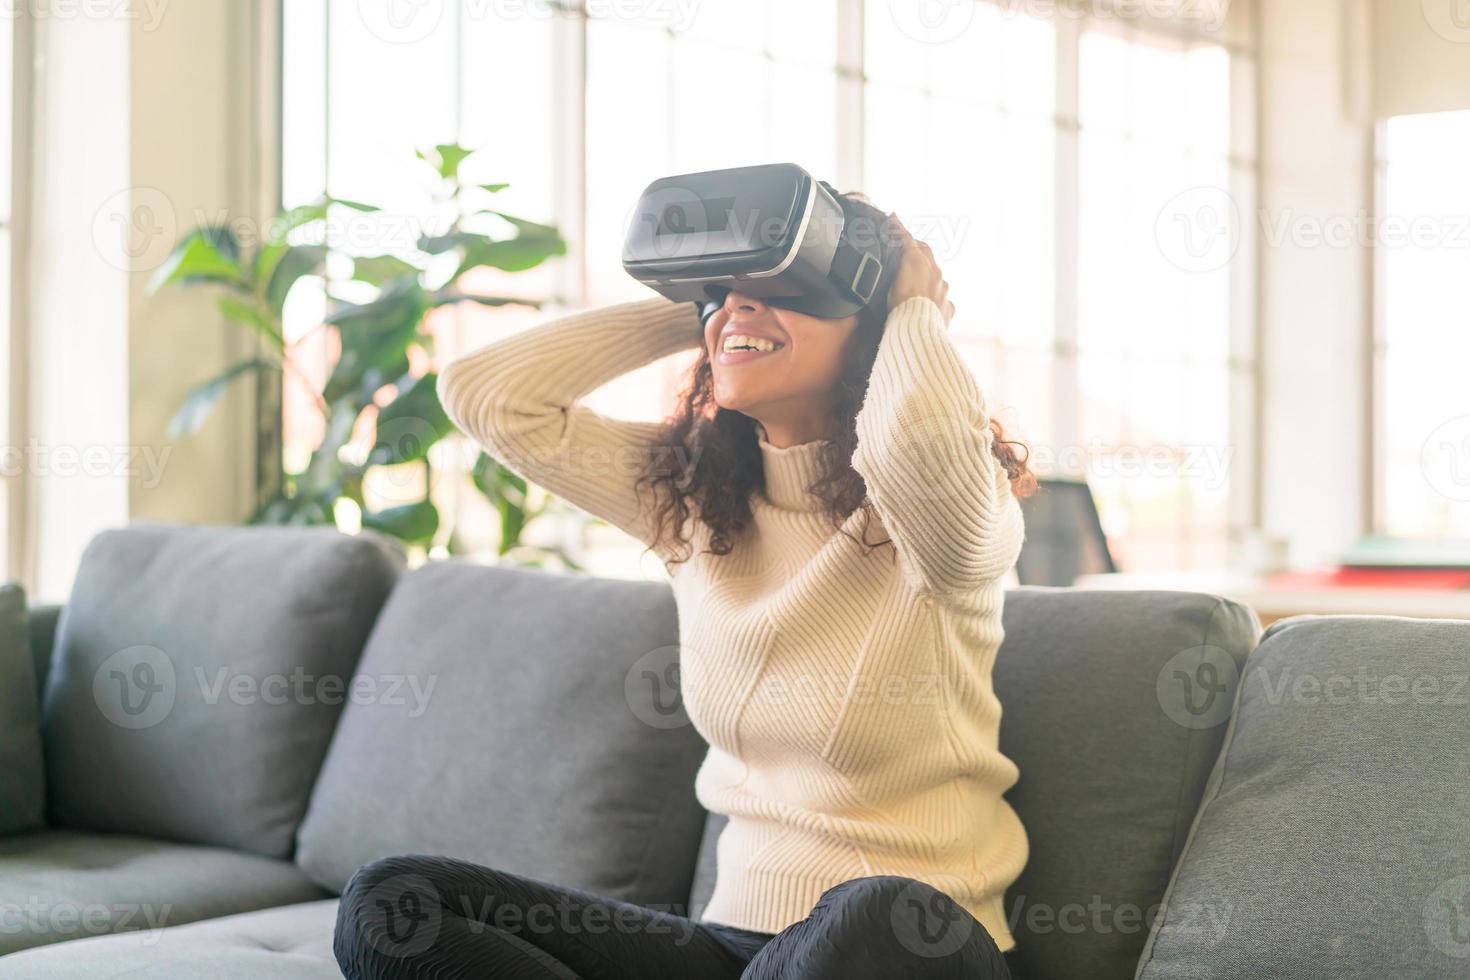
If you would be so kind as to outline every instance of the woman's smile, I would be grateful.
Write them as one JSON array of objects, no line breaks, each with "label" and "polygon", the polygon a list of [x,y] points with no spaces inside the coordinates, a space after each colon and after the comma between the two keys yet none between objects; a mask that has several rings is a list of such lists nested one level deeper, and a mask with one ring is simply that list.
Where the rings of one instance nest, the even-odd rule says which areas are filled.
[{"label": "woman's smile", "polygon": [[786,339],[774,335],[773,331],[745,325],[738,325],[732,322],[725,325],[718,334],[716,361],[722,365],[736,365],[781,354],[788,346]]}]

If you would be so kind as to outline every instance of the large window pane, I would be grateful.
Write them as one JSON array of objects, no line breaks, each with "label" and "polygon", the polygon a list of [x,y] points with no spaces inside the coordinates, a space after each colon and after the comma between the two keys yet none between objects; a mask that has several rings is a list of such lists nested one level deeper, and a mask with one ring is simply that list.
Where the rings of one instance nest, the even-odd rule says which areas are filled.
[{"label": "large window pane", "polygon": [[1470,398],[1466,397],[1466,365],[1470,363],[1470,325],[1463,293],[1470,263],[1470,112],[1393,118],[1385,124],[1383,196],[1377,240],[1381,277],[1378,378],[1381,408],[1377,468],[1383,480],[1377,518],[1382,532],[1411,537],[1470,537]]}]

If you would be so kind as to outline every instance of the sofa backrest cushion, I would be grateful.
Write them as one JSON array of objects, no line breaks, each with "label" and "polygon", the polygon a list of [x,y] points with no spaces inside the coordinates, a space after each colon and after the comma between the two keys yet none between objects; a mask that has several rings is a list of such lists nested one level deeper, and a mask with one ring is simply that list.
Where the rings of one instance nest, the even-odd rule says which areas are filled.
[{"label": "sofa backrest cushion", "polygon": [[346,687],[371,625],[402,568],[401,551],[376,536],[351,537],[326,528],[182,526],[149,523],[101,533],[88,545],[62,616],[42,710],[50,813],[57,824],[84,829],[142,834],[183,842],[217,845],[276,858],[288,858],[310,791],[345,699]]},{"label": "sofa backrest cushion", "polygon": [[1139,974],[1145,980],[1190,977],[1363,977],[1465,978],[1470,970],[1470,623],[1364,617],[1304,617],[1274,624],[1248,663],[1224,748],[1148,945]]},{"label": "sofa backrest cushion", "polygon": [[382,857],[413,852],[445,855],[642,904],[684,907],[704,817],[693,791],[693,778],[706,748],[675,701],[678,630],[673,594],[666,584],[605,580],[448,560],[414,570],[396,587],[368,643],[358,673],[385,696],[347,706],[299,835],[298,863],[319,885],[339,892],[360,865]]},{"label": "sofa backrest cushion", "polygon": [[1004,614],[1006,636],[994,668],[994,685],[1003,708],[999,748],[1019,766],[1019,781],[1007,796],[1027,831],[1031,851],[1023,873],[1007,893],[1006,906],[1024,974],[1036,977],[1087,977],[1094,980],[1131,977],[1222,740],[1240,668],[1259,635],[1258,619],[1247,608],[1212,596],[1180,592],[1124,592],[1023,588],[1007,592]]},{"label": "sofa backrest cushion", "polygon": [[19,584],[0,585],[0,835],[33,829],[41,824],[43,817],[43,765],[39,726],[39,703],[28,634],[26,596]]}]

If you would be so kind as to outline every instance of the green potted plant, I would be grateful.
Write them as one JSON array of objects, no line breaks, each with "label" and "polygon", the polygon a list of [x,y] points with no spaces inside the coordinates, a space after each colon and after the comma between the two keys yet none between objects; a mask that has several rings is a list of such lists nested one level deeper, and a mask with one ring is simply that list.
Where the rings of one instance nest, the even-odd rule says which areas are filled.
[{"label": "green potted plant", "polygon": [[[434,205],[451,217],[441,233],[421,235],[407,254],[351,255],[351,277],[371,297],[352,303],[335,294],[320,329],[334,331],[338,355],[324,384],[311,387],[324,421],[323,436],[303,468],[285,472],[280,486],[259,486],[260,501],[249,523],[337,525],[341,500],[355,503],[361,525],[424,548],[438,536],[442,518],[430,492],[433,485],[429,450],[454,429],[436,396],[432,337],[425,328],[425,317],[444,305],[469,302],[495,307],[514,303],[540,308],[539,300],[471,293],[461,288],[465,274],[483,266],[514,273],[529,270],[567,250],[557,228],[520,218],[488,206],[508,184],[465,184],[459,166],[473,151],[453,143],[417,153],[429,172]],[[281,213],[251,249],[226,225],[202,226],[187,233],[152,279],[150,290],[205,283],[221,290],[216,304],[226,319],[259,337],[259,353],[192,387],[170,424],[170,435],[181,438],[198,430],[222,395],[238,380],[264,375],[277,382],[294,373],[296,383],[305,383],[295,344],[286,341],[282,315],[289,293],[305,276],[323,275],[331,248],[311,241],[312,233],[334,214],[378,212],[374,205],[331,197]],[[540,563],[553,556],[573,568],[576,563],[559,548],[530,548],[521,541],[529,523],[558,505],[482,452],[471,470],[472,481],[500,515],[500,554],[514,561]],[[413,499],[374,509],[367,486],[378,467],[420,467],[422,492]],[[355,433],[370,425],[374,439],[367,454],[345,452]],[[487,223],[498,225],[502,235],[479,230]]]}]

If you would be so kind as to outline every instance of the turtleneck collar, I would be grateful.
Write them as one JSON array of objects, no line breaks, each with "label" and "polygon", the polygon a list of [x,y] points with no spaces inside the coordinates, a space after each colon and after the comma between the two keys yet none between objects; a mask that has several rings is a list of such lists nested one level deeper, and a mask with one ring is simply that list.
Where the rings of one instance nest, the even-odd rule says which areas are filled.
[{"label": "turtleneck collar", "polygon": [[806,489],[822,475],[821,457],[825,440],[820,439],[785,448],[779,448],[772,445],[761,435],[759,443],[763,463],[766,499],[775,506],[782,509],[808,511],[821,510],[825,504],[819,498]]}]

